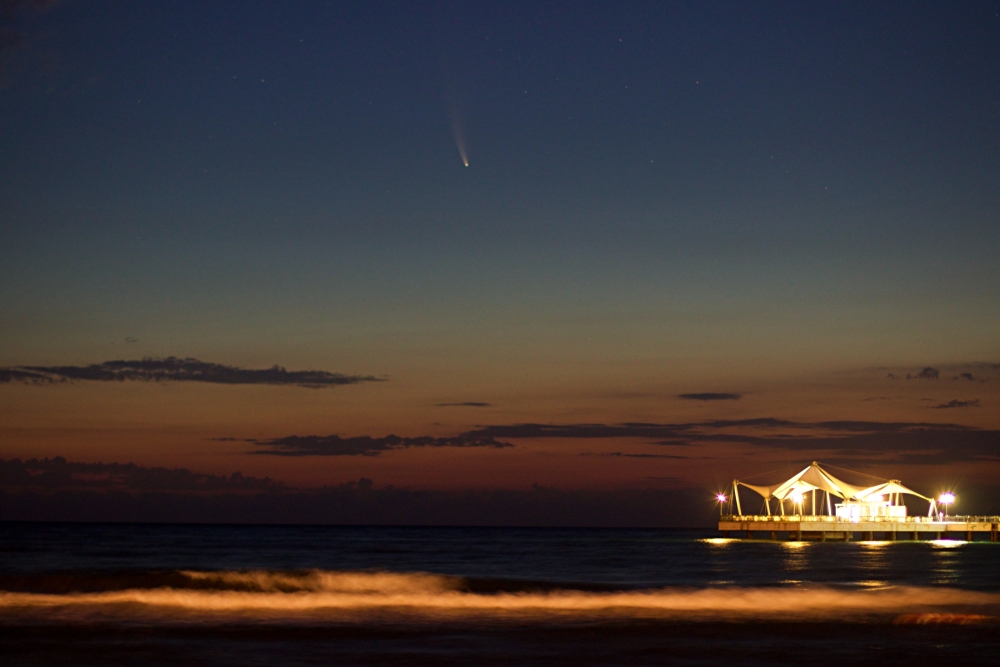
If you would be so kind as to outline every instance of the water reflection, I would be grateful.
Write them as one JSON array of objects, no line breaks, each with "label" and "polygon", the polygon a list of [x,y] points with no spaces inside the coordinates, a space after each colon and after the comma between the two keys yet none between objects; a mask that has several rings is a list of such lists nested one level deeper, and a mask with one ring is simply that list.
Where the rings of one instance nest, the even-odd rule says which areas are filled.
[{"label": "water reflection", "polygon": [[945,540],[934,540],[930,542],[935,548],[939,548],[950,549],[958,548],[965,545],[967,542],[952,540]]},{"label": "water reflection", "polygon": [[932,569],[932,582],[936,584],[952,585],[958,580],[959,560],[960,551],[956,548],[964,543],[947,540],[935,540],[930,542],[931,546],[930,554],[934,561]]},{"label": "water reflection", "polygon": [[791,550],[797,550],[802,549],[808,545],[809,543],[805,541],[787,541],[781,543],[784,548]]},{"label": "water reflection", "polygon": [[807,571],[809,566],[808,555],[811,550],[806,548],[808,543],[804,541],[790,541],[783,543],[783,571],[790,573],[798,573]]}]

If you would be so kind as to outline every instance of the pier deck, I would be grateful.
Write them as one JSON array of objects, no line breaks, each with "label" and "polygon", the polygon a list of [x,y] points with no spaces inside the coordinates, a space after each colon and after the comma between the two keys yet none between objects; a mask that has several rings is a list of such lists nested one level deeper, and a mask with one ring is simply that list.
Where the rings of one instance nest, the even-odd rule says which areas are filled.
[{"label": "pier deck", "polygon": [[807,515],[773,516],[724,515],[720,517],[719,529],[725,537],[737,537],[778,539],[778,533],[787,534],[787,540],[854,540],[856,534],[861,534],[861,539],[873,540],[876,533],[886,540],[929,539],[940,539],[944,538],[974,541],[976,533],[988,533],[990,542],[997,542],[1000,516],[952,517],[942,520],[930,517],[910,517],[900,518],[874,517],[857,521],[833,516],[811,516]]}]

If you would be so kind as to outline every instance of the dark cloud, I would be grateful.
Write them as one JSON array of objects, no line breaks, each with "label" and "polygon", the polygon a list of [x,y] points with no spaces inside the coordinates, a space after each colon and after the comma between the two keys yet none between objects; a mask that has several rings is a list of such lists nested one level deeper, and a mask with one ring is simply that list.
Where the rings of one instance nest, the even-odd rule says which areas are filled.
[{"label": "dark cloud", "polygon": [[750,418],[752,419],[730,420],[712,420],[691,424],[684,424],[688,427],[709,426],[717,428],[740,427],[769,428],[775,428],[793,426],[798,426],[796,422],[774,418]]},{"label": "dark cloud", "polygon": [[[919,466],[943,466],[952,464],[957,462],[982,461],[982,458],[970,456],[967,452],[954,453],[947,450],[937,450],[929,452],[897,452],[892,455],[891,462],[896,465]],[[847,466],[881,461],[869,459],[855,458],[841,464]]]},{"label": "dark cloud", "polygon": [[[660,444],[690,444],[697,441],[711,440],[718,441],[743,441],[752,436],[718,434],[719,430],[737,428],[766,429],[780,429],[844,431],[891,431],[907,424],[887,422],[852,421],[796,422],[774,418],[754,418],[737,420],[711,420],[699,422],[675,423],[656,423],[630,422],[619,424],[545,424],[529,423],[509,425],[493,425],[481,427],[465,434],[483,437],[508,438],[557,438],[578,439],[601,438],[644,438],[667,439],[671,441]],[[684,442],[675,443],[674,438]]]},{"label": "dark cloud", "polygon": [[134,343],[138,342],[138,338],[132,336],[128,336],[124,338],[124,341],[128,343]]},{"label": "dark cloud", "polygon": [[503,438],[568,438],[572,439],[629,437],[658,438],[683,437],[691,425],[678,424],[625,423],[612,425],[600,424],[567,424],[563,425],[524,423],[526,424],[486,426],[467,433],[466,435],[480,437]]},{"label": "dark cloud", "polygon": [[488,407],[492,405],[490,403],[482,402],[475,402],[469,401],[471,402],[446,403],[442,403],[436,404],[436,407]]},{"label": "dark cloud", "polygon": [[815,458],[821,451],[824,459],[828,458],[827,453],[837,456],[859,457],[870,462],[874,461],[936,464],[978,460],[1000,461],[1000,431],[948,425],[906,424],[895,428],[845,434],[831,434],[800,436],[775,436],[751,438],[744,441],[747,445],[811,453],[810,457]]},{"label": "dark cloud", "polygon": [[83,366],[23,366],[0,368],[0,382],[21,382],[35,384],[49,384],[70,381],[186,381],[222,384],[289,385],[311,388],[318,388],[376,381],[382,381],[372,376],[346,375],[317,370],[291,371],[276,365],[267,369],[246,369],[187,358],[168,357],[164,358],[144,358],[140,360],[117,360]]},{"label": "dark cloud", "polygon": [[440,437],[422,436],[409,438],[392,435],[381,437],[362,436],[343,438],[335,435],[325,436],[290,436],[276,439],[259,441],[256,444],[263,449],[253,450],[253,454],[285,456],[377,456],[383,452],[418,447],[454,447],[461,448],[482,447],[501,448],[514,447],[511,443],[503,442],[493,438],[467,434],[452,437]]},{"label": "dark cloud", "polygon": [[184,469],[151,468],[138,466],[132,463],[118,464],[68,462],[65,458],[57,457],[42,459],[0,461],[0,488],[66,489],[100,489],[105,490],[211,492],[252,491],[275,490],[283,488],[282,484],[268,478],[245,477],[238,472],[228,476],[207,475]]},{"label": "dark cloud", "polygon": [[20,368],[0,368],[0,384],[15,382],[29,384],[49,384],[57,382],[65,382],[65,379],[54,378],[53,376],[41,373],[30,371]]},{"label": "dark cloud", "polygon": [[964,372],[952,378],[954,380],[958,380],[975,381],[975,378],[973,374],[969,372]]},{"label": "dark cloud", "polygon": [[796,422],[773,418],[759,418],[740,420],[716,420],[688,423],[664,424],[633,423],[612,425],[598,424],[570,424],[556,425],[526,424],[482,427],[466,434],[479,437],[592,439],[597,438],[639,438],[664,446],[695,446],[716,443],[733,443],[756,447],[808,453],[813,458],[820,455],[860,457],[868,461],[898,462],[904,460],[932,462],[940,452],[948,461],[977,460],[1000,460],[1000,432],[947,423],[941,424],[918,422],[877,422],[854,420],[811,422]]},{"label": "dark cloud", "polygon": [[980,399],[964,400],[953,399],[947,403],[940,404],[932,407],[932,409],[947,409],[956,408],[979,407]]},{"label": "dark cloud", "polygon": [[916,428],[933,428],[953,430],[961,430],[967,427],[955,424],[935,424],[920,422],[916,423],[906,422],[877,422],[854,420],[843,420],[839,421],[827,421],[807,423],[794,423],[796,427],[802,428],[843,432],[856,432],[891,433],[904,431]]},{"label": "dark cloud", "polygon": [[586,452],[578,454],[578,456],[613,457],[628,458],[651,459],[687,459],[690,457],[679,455],[660,454],[650,453],[627,453],[619,451],[617,452]]},{"label": "dark cloud", "polygon": [[906,378],[907,380],[914,379],[938,380],[940,376],[940,371],[931,367],[925,367],[918,373],[914,375],[907,374]]},{"label": "dark cloud", "polygon": [[678,398],[689,400],[706,401],[733,400],[738,400],[743,396],[738,393],[687,393],[678,395]]}]

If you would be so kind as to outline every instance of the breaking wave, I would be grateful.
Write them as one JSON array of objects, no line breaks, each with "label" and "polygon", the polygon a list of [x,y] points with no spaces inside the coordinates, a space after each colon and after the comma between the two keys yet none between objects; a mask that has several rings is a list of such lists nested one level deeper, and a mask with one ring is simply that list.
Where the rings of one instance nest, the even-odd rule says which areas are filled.
[{"label": "breaking wave", "polygon": [[755,620],[859,622],[885,620],[899,622],[991,622],[1000,612],[1000,594],[934,587],[890,587],[858,590],[816,586],[621,589],[609,586],[480,579],[422,573],[307,571],[183,571],[102,575],[49,575],[0,578],[0,617],[7,621],[100,620],[130,622],[253,620],[275,622],[356,622],[372,616],[405,618],[657,618],[681,620],[751,621]]}]

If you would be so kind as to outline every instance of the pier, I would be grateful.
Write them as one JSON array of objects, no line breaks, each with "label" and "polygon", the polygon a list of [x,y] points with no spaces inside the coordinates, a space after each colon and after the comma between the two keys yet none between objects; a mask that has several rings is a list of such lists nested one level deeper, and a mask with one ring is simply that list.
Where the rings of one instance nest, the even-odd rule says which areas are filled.
[{"label": "pier", "polygon": [[848,541],[857,540],[870,541],[878,539],[889,541],[947,539],[966,541],[987,540],[985,536],[977,538],[977,534],[988,534],[989,542],[998,542],[998,529],[1000,525],[1000,516],[970,517],[949,517],[946,521],[933,517],[906,517],[879,521],[880,517],[856,521],[839,517],[823,515],[815,516],[758,516],[722,515],[718,527],[724,537],[736,538],[805,541]]},{"label": "pier", "polygon": [[[871,479],[877,483],[867,486],[848,483],[835,477],[817,463],[813,463],[786,481],[771,485],[752,484],[739,480],[733,480],[731,495],[720,493],[717,497],[720,507],[719,529],[725,537],[755,538],[828,541],[875,540],[876,534],[886,541],[941,539],[974,541],[978,533],[988,534],[990,542],[997,542],[1000,516],[949,516],[947,509],[957,498],[948,491],[935,500],[906,487],[898,480]],[[740,488],[750,491],[764,501],[758,514],[744,514],[740,497]],[[927,516],[910,516],[902,499],[905,494],[928,502]]]}]

